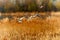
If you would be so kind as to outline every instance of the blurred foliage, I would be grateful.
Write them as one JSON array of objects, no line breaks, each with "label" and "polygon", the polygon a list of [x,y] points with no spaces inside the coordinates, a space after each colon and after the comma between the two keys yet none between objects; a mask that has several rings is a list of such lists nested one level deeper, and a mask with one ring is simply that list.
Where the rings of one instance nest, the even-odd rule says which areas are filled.
[{"label": "blurred foliage", "polygon": [[28,11],[37,11],[37,5],[34,1],[33,3],[28,4]]},{"label": "blurred foliage", "polygon": [[33,2],[34,3],[31,3],[23,5],[19,5],[19,11],[36,11],[37,9],[37,4]]},{"label": "blurred foliage", "polygon": [[4,4],[4,8],[5,12],[14,12],[15,10],[15,6],[13,4],[9,4],[9,3],[5,5]]},{"label": "blurred foliage", "polygon": [[[35,3],[37,2],[33,2],[26,4],[19,4],[17,0],[15,5],[10,3],[7,3],[7,4],[2,7],[4,8],[0,7],[0,9],[2,9],[3,11],[1,12],[15,12],[20,11],[18,12],[23,11],[30,11],[28,12],[35,11],[50,11],[54,9],[54,10],[56,9],[51,7],[56,7],[51,4],[53,3],[44,2],[43,1],[41,5],[45,7],[41,8],[38,7],[40,6]],[[1,11],[1,10],[0,10],[0,11]]]},{"label": "blurred foliage", "polygon": [[33,2],[26,4],[19,4],[17,0],[15,5],[10,3],[7,3],[3,6],[4,12],[12,12],[23,11],[37,11],[37,4],[34,2]]}]

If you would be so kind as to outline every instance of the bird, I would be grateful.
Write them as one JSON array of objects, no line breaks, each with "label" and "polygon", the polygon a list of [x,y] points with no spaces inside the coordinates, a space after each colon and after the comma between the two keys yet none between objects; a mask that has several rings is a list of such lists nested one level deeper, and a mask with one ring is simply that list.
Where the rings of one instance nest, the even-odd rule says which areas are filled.
[{"label": "bird", "polygon": [[43,8],[45,6],[40,6],[40,8]]},{"label": "bird", "polygon": [[28,21],[32,20],[34,18],[39,17],[39,14],[34,14],[36,15],[32,15],[26,20]]},{"label": "bird", "polygon": [[20,24],[21,22],[22,24],[23,20],[26,20],[26,17],[24,15],[23,17],[17,18],[17,20]]}]

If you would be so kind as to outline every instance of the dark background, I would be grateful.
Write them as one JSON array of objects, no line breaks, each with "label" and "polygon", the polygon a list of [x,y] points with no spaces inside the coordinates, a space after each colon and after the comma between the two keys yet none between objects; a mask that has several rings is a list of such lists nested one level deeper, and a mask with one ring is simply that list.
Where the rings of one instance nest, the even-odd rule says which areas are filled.
[{"label": "dark background", "polygon": [[[1,1],[0,2],[0,12],[23,12],[21,11],[28,12],[26,11],[30,12],[35,11],[42,12],[46,11],[44,12],[49,11],[58,11],[58,10],[55,5],[51,4],[49,7],[49,2],[51,1],[47,0],[41,0],[39,3],[38,0],[28,0],[22,1],[24,0],[17,0],[13,1],[9,0],[11,1],[7,0],[3,1],[5,0]],[[44,6],[41,8],[39,7]],[[56,0],[54,0],[54,1],[55,1]],[[51,6],[51,7],[50,8],[50,6]]]}]

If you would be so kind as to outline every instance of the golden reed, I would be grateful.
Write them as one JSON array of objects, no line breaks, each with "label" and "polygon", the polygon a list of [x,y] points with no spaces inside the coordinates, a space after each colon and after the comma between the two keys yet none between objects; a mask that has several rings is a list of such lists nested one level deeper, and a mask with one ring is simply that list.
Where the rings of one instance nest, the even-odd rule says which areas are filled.
[{"label": "golden reed", "polygon": [[[17,22],[16,20],[11,20],[10,22],[8,18],[6,18],[0,21],[0,40],[60,40],[60,17],[59,16],[53,16],[53,15],[55,15],[55,14],[52,14],[52,16],[51,17],[48,17],[46,19],[42,19],[37,17],[29,21],[23,20],[23,22],[22,23]],[[57,14],[57,13],[56,13]]]}]

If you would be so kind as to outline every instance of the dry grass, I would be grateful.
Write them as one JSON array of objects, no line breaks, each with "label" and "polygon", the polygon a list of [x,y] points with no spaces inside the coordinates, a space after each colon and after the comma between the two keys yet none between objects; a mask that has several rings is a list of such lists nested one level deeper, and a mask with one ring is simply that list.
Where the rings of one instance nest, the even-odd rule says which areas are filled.
[{"label": "dry grass", "polygon": [[[24,22],[20,23],[15,20],[11,21],[7,21],[3,22],[3,20],[0,24],[0,40],[60,40],[60,17],[54,16],[49,17],[51,18],[47,17],[46,19],[35,18],[28,22],[29,21],[24,20],[22,21]],[[52,15],[54,15],[53,13]]]}]

